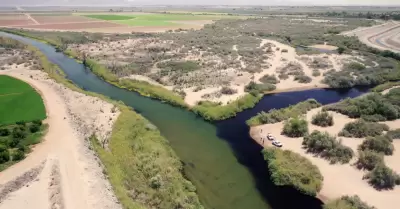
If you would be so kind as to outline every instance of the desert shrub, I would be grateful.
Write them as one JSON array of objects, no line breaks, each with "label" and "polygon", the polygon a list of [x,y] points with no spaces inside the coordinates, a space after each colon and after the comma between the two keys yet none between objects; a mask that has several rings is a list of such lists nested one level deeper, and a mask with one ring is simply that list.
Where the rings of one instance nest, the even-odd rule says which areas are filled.
[{"label": "desert shrub", "polygon": [[374,151],[368,150],[364,150],[366,151],[359,151],[358,160],[356,163],[357,168],[361,169],[372,170],[378,165],[384,163],[383,158],[383,154],[378,153]]},{"label": "desert shrub", "polygon": [[25,158],[25,154],[24,151],[18,150],[14,150],[11,156],[11,157],[13,161],[19,161]]},{"label": "desert shrub", "polygon": [[259,113],[255,116],[246,121],[246,123],[250,126],[254,126],[264,124],[270,124],[280,122],[288,119],[292,117],[296,117],[304,114],[308,111],[314,108],[320,107],[322,105],[319,103],[314,99],[309,99],[307,100],[299,103],[295,105],[292,105],[286,108],[278,109],[272,109],[267,113],[263,112]]},{"label": "desert shrub", "polygon": [[344,196],[340,198],[330,201],[323,206],[323,209],[376,209],[375,207],[371,206],[364,202],[357,196]]},{"label": "desert shrub", "polygon": [[333,136],[330,136],[327,132],[313,131],[310,135],[306,135],[303,140],[302,144],[307,150],[307,151],[318,155],[329,160],[332,163],[338,163],[336,162],[344,163],[348,163],[352,158],[354,154],[353,150],[349,147],[345,146]]},{"label": "desert shrub", "polygon": [[267,75],[269,74],[265,75],[261,78],[260,79],[259,81],[263,83],[274,84],[280,83],[279,82],[279,81],[276,77],[275,75]]},{"label": "desert shrub", "polygon": [[271,175],[270,177],[274,184],[278,186],[289,186],[293,187],[303,193],[311,196],[315,196],[320,190],[322,186],[323,177],[320,172],[317,166],[313,165],[308,159],[296,153],[292,152],[288,150],[283,150],[272,148],[267,148],[263,150],[264,159],[267,161],[269,171]]},{"label": "desert shrub", "polygon": [[252,81],[247,85],[245,87],[245,92],[249,92],[262,93],[268,91],[272,91],[276,89],[276,87],[275,85],[266,83],[267,84],[258,84]]},{"label": "desert shrub", "polygon": [[321,75],[321,72],[318,70],[314,69],[312,73],[312,76],[317,77]]},{"label": "desert shrub", "polygon": [[382,153],[386,155],[392,155],[394,151],[394,147],[390,140],[387,137],[383,136],[378,136],[374,137],[369,137],[365,140],[363,142],[359,147],[359,149],[364,151],[367,150],[376,151],[374,152]]},{"label": "desert shrub", "polygon": [[292,118],[285,122],[282,132],[282,134],[283,134],[290,137],[300,137],[305,136],[308,132],[308,122],[304,119],[297,117],[293,118]]},{"label": "desert shrub", "polygon": [[385,124],[381,124],[372,122],[367,122],[361,119],[353,122],[347,123],[343,129],[339,134],[339,136],[350,137],[361,138],[369,136],[373,136],[372,137],[381,135],[383,131],[388,131],[389,127]]},{"label": "desert shrub", "polygon": [[220,92],[223,94],[228,95],[232,95],[237,93],[238,91],[235,89],[225,86],[221,88]]},{"label": "desert shrub", "polygon": [[282,49],[281,52],[286,53],[288,52],[288,49]]},{"label": "desert shrub", "polygon": [[352,118],[358,118],[362,116],[369,120],[380,120],[378,121],[387,120],[393,120],[399,118],[399,111],[400,109],[397,105],[393,104],[400,94],[396,94],[398,93],[393,91],[391,95],[390,92],[387,95],[383,96],[377,93],[373,93],[363,97],[352,99],[347,99],[335,104],[326,106],[328,107],[323,108],[326,110],[334,111],[348,116]]},{"label": "desert shrub", "polygon": [[312,124],[323,127],[332,126],[334,125],[333,116],[328,113],[329,112],[323,111],[318,113],[312,117]]},{"label": "desert shrub", "polygon": [[392,189],[397,185],[400,183],[400,176],[390,168],[383,164],[378,164],[374,169],[365,176],[365,178],[367,178],[369,183],[375,188],[380,190],[383,189]]},{"label": "desert shrub", "polygon": [[304,75],[296,75],[294,78],[294,80],[299,82],[300,83],[310,83],[312,80],[313,79],[308,76]]},{"label": "desert shrub", "polygon": [[281,73],[278,75],[279,79],[284,80],[288,79],[289,77],[289,75],[285,73]]},{"label": "desert shrub", "polygon": [[396,130],[391,130],[387,132],[386,136],[391,139],[400,139],[400,129],[394,129]]}]

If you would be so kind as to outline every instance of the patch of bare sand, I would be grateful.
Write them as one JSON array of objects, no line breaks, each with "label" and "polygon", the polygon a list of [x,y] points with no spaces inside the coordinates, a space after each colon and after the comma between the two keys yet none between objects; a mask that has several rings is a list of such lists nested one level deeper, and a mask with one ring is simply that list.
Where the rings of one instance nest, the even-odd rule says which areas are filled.
[{"label": "patch of bare sand", "polygon": [[338,47],[330,45],[323,44],[325,45],[312,45],[309,47],[320,49],[326,50],[330,50],[332,51],[337,50]]},{"label": "patch of bare sand", "polygon": [[[263,145],[260,136],[269,133],[277,137],[277,139],[283,143],[283,148],[300,154],[308,159],[318,167],[324,177],[323,186],[318,197],[324,200],[337,198],[344,195],[358,195],[364,201],[380,209],[396,209],[399,203],[400,187],[395,187],[393,190],[381,191],[376,190],[371,186],[363,178],[365,171],[358,170],[353,164],[357,159],[355,156],[349,164],[338,164],[332,165],[326,160],[308,153],[302,147],[302,138],[291,138],[281,135],[284,123],[279,123],[262,125],[250,128],[250,134],[258,143],[264,146],[272,146],[269,141],[265,141]],[[334,126],[325,128],[309,124],[310,133],[314,130],[325,131],[336,136],[346,124],[354,120],[344,115],[330,111],[334,118]],[[385,156],[385,161],[389,167],[400,173],[400,165],[398,162],[400,158],[400,141],[394,141],[395,151],[394,156]],[[349,138],[340,137],[343,144],[350,147],[356,152],[358,146],[365,139]],[[311,121],[312,116],[322,109],[317,107],[306,114],[307,121]],[[384,122],[389,125],[391,129],[400,128],[400,121]]]},{"label": "patch of bare sand", "polygon": [[[111,186],[102,172],[101,163],[88,147],[88,143],[84,138],[95,132],[99,133],[100,138],[107,137],[112,129],[112,125],[118,116],[120,111],[112,112],[113,106],[97,98],[89,96],[70,90],[48,78],[46,74],[40,71],[31,71],[20,65],[16,69],[0,71],[0,73],[12,76],[28,83],[40,92],[45,103],[48,118],[44,121],[49,125],[49,129],[42,142],[34,147],[32,152],[22,161],[0,173],[0,184],[14,181],[17,176],[21,176],[28,170],[38,165],[43,161],[47,160],[46,165],[39,178],[31,184],[7,195],[6,199],[0,203],[0,209],[51,208],[59,208],[74,209],[83,208],[91,209],[106,208],[117,209],[122,208],[113,194]],[[59,166],[49,171],[56,162]],[[55,177],[59,181],[52,181]]]},{"label": "patch of bare sand", "polygon": [[400,86],[396,86],[392,87],[383,91],[382,92],[383,96],[384,95],[388,93],[393,89],[400,88]]}]

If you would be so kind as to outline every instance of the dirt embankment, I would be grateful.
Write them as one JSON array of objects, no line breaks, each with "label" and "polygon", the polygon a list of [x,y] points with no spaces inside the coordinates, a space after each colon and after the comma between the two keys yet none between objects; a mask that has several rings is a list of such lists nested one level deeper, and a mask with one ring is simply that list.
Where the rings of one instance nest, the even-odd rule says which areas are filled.
[{"label": "dirt embankment", "polygon": [[85,95],[68,89],[51,79],[44,72],[28,70],[21,65],[17,66],[14,65],[11,70],[0,71],[0,73],[9,75],[27,82],[40,92],[45,103],[48,117],[45,122],[49,125],[49,129],[42,143],[35,146],[27,158],[4,171],[0,173],[0,205],[0,209],[37,209],[50,208],[81,209],[98,209],[102,208],[119,209],[120,205],[113,194],[111,186],[103,174],[100,161],[89,148],[85,138],[94,133],[98,133],[100,139],[104,139],[111,133],[112,126],[120,112],[110,104],[97,98]]},{"label": "dirt embankment", "polygon": [[361,28],[355,30],[342,33],[343,35],[352,36],[357,36],[361,41],[369,46],[377,48],[383,50],[390,50],[397,53],[400,53],[400,22],[396,21],[390,21],[383,24],[371,27]]}]

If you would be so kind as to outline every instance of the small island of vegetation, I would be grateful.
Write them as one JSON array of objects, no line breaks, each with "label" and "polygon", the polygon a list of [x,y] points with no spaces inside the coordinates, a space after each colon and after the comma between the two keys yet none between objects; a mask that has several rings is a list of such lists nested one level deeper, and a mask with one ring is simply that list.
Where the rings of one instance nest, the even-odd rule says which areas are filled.
[{"label": "small island of vegetation", "polygon": [[271,174],[271,179],[275,185],[282,186],[290,186],[295,188],[301,192],[308,195],[312,196],[316,196],[322,187],[323,177],[320,172],[317,166],[313,165],[309,160],[298,154],[287,150],[282,150],[274,148],[265,148],[263,151],[264,158],[267,162],[269,171]]}]

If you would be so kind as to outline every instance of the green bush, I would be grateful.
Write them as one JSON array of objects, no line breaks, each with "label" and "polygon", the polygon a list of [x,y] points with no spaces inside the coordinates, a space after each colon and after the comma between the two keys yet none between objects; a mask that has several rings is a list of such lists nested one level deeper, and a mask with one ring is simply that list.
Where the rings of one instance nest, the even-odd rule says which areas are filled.
[{"label": "green bush", "polygon": [[380,153],[382,153],[386,155],[392,155],[394,151],[394,147],[390,140],[387,137],[383,136],[378,136],[374,137],[369,137],[365,140],[363,142],[359,147],[359,150],[365,151],[366,150],[374,151]]},{"label": "green bush", "polygon": [[376,209],[375,207],[371,206],[364,202],[357,196],[344,196],[340,198],[330,201],[323,206],[323,209]]},{"label": "green bush", "polygon": [[5,128],[1,128],[3,129],[0,129],[0,136],[9,136],[10,134],[10,133],[9,129]]},{"label": "green bush", "polygon": [[387,166],[383,164],[379,164],[370,172],[365,176],[373,187],[380,190],[383,189],[392,189],[397,185],[400,183],[400,176],[391,169],[387,167]]},{"label": "green bush", "polygon": [[332,163],[338,163],[336,162],[344,163],[348,163],[353,157],[354,153],[352,149],[344,145],[334,137],[329,135],[327,132],[313,131],[310,135],[306,135],[303,140],[302,144],[307,150],[307,151],[318,155],[329,160]]},{"label": "green bush", "polygon": [[289,137],[302,137],[308,134],[308,122],[304,119],[297,117],[293,118],[292,118],[285,122],[283,129],[282,134],[285,135]]},{"label": "green bush", "polygon": [[36,123],[32,123],[29,127],[29,129],[31,133],[35,133],[39,131],[41,127],[42,126]]},{"label": "green bush", "polygon": [[295,105],[290,106],[286,108],[278,109],[272,109],[267,113],[263,112],[259,113],[255,116],[246,121],[247,125],[251,126],[255,126],[265,124],[270,124],[280,122],[288,119],[292,117],[296,117],[305,114],[310,110],[321,106],[320,102],[319,104],[315,99],[309,99],[307,100],[299,103]]},{"label": "green bush", "polygon": [[333,126],[334,125],[333,116],[328,113],[329,112],[323,111],[318,113],[312,117],[312,124],[323,127]]},{"label": "green bush", "polygon": [[369,136],[373,136],[372,137],[381,135],[384,131],[388,131],[389,127],[385,124],[381,124],[372,122],[367,122],[361,119],[354,122],[349,122],[351,123],[346,124],[342,131],[339,134],[339,136],[350,137],[361,138]]},{"label": "green bush", "polygon": [[356,163],[357,168],[361,169],[365,169],[370,171],[374,169],[377,165],[382,164],[384,163],[383,158],[383,154],[378,153],[374,151],[368,150],[364,150],[366,151],[359,151],[358,161]]},{"label": "green bush", "polygon": [[312,196],[316,196],[321,189],[323,180],[323,177],[320,172],[317,166],[313,165],[308,159],[296,153],[292,152],[288,150],[284,150],[272,148],[267,148],[263,150],[264,158],[267,162],[271,180],[278,186],[290,186],[295,188],[301,192],[308,195]]},{"label": "green bush", "polygon": [[27,134],[25,131],[24,127],[22,126],[17,126],[19,127],[14,127],[13,131],[12,132],[12,137],[15,139],[22,139],[26,138]]},{"label": "green bush", "polygon": [[324,107],[323,109],[337,112],[348,116],[352,118],[358,118],[362,117],[368,120],[373,121],[380,120],[378,121],[393,120],[399,118],[400,107],[396,105],[397,99],[400,99],[400,93],[395,91],[384,96],[377,93],[373,93],[363,97],[352,99],[347,99],[335,104]]},{"label": "green bush", "polygon": [[0,152],[0,164],[8,162],[10,159],[10,154],[8,150],[4,150]]},{"label": "green bush", "polygon": [[15,150],[15,152],[14,150],[11,156],[13,161],[19,161],[24,159],[25,157],[25,153],[23,151],[19,150]]}]

